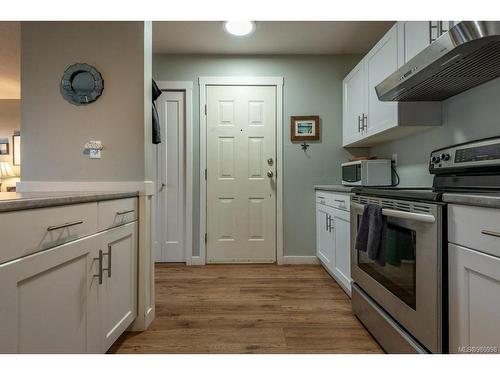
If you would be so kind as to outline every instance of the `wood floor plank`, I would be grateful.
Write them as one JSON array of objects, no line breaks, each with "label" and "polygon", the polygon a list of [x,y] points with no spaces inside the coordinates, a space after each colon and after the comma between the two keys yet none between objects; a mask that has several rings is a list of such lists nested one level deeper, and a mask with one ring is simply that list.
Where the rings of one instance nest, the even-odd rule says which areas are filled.
[{"label": "wood floor plank", "polygon": [[126,332],[110,349],[109,353],[383,353],[381,348],[352,313],[349,298],[321,266],[315,265],[278,266],[274,265],[211,265],[200,267],[189,267],[179,264],[161,264],[156,266],[156,318],[146,332]]}]

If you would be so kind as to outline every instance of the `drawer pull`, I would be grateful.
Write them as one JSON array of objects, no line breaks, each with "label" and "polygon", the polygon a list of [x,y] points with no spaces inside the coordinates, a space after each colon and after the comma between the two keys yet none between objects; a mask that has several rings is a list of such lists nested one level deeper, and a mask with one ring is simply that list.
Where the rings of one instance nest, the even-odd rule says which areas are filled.
[{"label": "drawer pull", "polygon": [[346,204],[345,203],[345,200],[343,200],[336,199],[333,201],[337,202]]},{"label": "drawer pull", "polygon": [[498,232],[487,230],[482,230],[481,232],[482,234],[496,237],[500,238],[500,232]]},{"label": "drawer pull", "polygon": [[116,215],[119,216],[126,215],[126,214],[135,212],[135,210],[133,209],[130,210],[122,211],[117,212]]},{"label": "drawer pull", "polygon": [[79,220],[81,221],[78,221],[70,222],[59,225],[49,226],[47,229],[47,231],[52,231],[60,229],[62,229],[77,225],[83,224],[83,221]]}]

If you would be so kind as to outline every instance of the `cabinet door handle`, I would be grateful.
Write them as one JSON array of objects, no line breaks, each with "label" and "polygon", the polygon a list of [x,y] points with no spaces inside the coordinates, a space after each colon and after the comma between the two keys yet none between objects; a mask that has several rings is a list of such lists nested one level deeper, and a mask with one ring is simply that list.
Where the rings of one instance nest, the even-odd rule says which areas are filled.
[{"label": "cabinet door handle", "polygon": [[329,232],[331,232],[334,227],[332,224],[333,223],[333,219],[330,215],[329,217]]},{"label": "cabinet door handle", "polygon": [[102,274],[102,271],[107,271],[108,278],[111,278],[112,260],[112,252],[111,245],[108,245],[108,252],[103,254],[104,255],[106,255],[108,259],[108,263],[107,268],[103,268],[101,272]]},{"label": "cabinet door handle", "polygon": [[361,123],[362,120],[361,115],[358,115],[358,132],[361,132],[362,128]]},{"label": "cabinet door handle", "polygon": [[47,229],[47,231],[52,231],[60,229],[66,228],[77,225],[83,224],[83,221],[82,220],[78,221],[70,222],[58,225],[50,226]]},{"label": "cabinet door handle", "polygon": [[325,214],[325,230],[329,231],[328,230],[328,214]]},{"label": "cabinet door handle", "polygon": [[482,234],[491,236],[500,238],[500,232],[498,232],[487,230],[481,230],[481,232]]},{"label": "cabinet door handle", "polygon": [[98,261],[98,268],[99,270],[97,275],[94,275],[94,277],[98,277],[99,286],[100,285],[101,285],[103,281],[103,270],[102,266],[103,260],[103,251],[101,250],[99,250],[99,255],[97,258],[93,258],[93,259]]},{"label": "cabinet door handle", "polygon": [[[441,35],[442,31],[442,25],[441,21],[429,21],[429,36],[430,44],[437,40]],[[436,37],[433,37],[433,31],[436,30]]]},{"label": "cabinet door handle", "polygon": [[363,130],[367,131],[367,115],[363,113]]},{"label": "cabinet door handle", "polygon": [[117,212],[116,214],[117,216],[126,215],[126,214],[135,212],[135,210],[133,209],[129,209],[131,210],[121,211]]}]

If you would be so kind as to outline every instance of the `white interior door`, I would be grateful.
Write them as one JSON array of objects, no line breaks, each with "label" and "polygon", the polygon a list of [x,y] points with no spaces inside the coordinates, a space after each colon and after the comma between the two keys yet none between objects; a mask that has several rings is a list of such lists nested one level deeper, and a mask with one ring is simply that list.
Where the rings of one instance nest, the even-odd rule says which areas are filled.
[{"label": "white interior door", "polygon": [[270,263],[276,261],[276,141],[276,88],[272,86],[207,86],[207,263]]},{"label": "white interior door", "polygon": [[157,262],[185,262],[184,239],[184,205],[185,157],[184,147],[185,137],[185,92],[173,91],[166,91],[158,98],[157,103],[161,125],[162,142],[157,149],[158,165],[157,179],[158,183],[158,205],[157,220],[158,226],[157,238],[158,244],[156,258]]}]

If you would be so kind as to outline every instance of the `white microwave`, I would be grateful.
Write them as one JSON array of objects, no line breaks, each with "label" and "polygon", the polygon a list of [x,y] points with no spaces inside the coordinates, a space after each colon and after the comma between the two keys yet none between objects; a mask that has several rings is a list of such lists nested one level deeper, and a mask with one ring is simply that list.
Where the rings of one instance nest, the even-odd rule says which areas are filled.
[{"label": "white microwave", "polygon": [[372,160],[361,160],[343,163],[342,165],[342,185],[361,186],[392,186],[391,160],[385,159],[374,159]]}]

